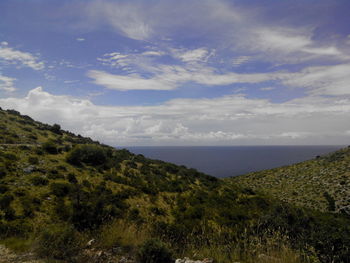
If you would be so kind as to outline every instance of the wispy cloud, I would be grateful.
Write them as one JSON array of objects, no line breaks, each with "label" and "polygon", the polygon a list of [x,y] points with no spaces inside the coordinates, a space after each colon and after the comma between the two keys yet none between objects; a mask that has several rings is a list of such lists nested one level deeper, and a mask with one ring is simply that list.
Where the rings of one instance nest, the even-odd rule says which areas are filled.
[{"label": "wispy cloud", "polygon": [[[175,63],[169,64],[156,63],[149,57],[145,58],[145,52],[141,53],[123,54],[116,52],[106,54],[101,58],[97,58],[105,65],[120,68],[127,71],[126,75],[108,73],[103,71],[93,70],[88,72],[88,76],[94,79],[94,83],[111,89],[126,90],[138,89],[153,90],[168,90],[175,89],[186,83],[195,83],[205,85],[214,85],[212,86],[227,85],[237,83],[257,83],[275,79],[278,79],[278,74],[262,74],[258,73],[246,74],[240,74],[233,72],[218,73],[215,68],[208,66],[208,61],[214,52],[204,48],[192,49],[194,50],[184,49],[170,49],[166,51],[156,51],[160,55],[168,55],[173,57],[184,64]],[[148,77],[138,74],[133,72],[143,72]]]},{"label": "wispy cloud", "polygon": [[305,61],[323,57],[335,58],[339,60],[344,60],[344,54],[337,47],[319,43],[318,43],[312,39],[313,31],[308,28],[278,27],[252,27],[251,32],[247,34],[243,41],[249,41],[249,43],[246,42],[246,46],[250,48],[251,50],[256,51],[264,52],[265,55],[274,55],[268,58],[272,60],[281,60],[287,63],[292,63]]},{"label": "wispy cloud", "polygon": [[260,90],[265,91],[270,91],[276,89],[275,87],[263,87],[261,88],[260,89]]},{"label": "wispy cloud", "polygon": [[237,67],[247,62],[251,59],[249,56],[241,56],[234,58],[232,61],[233,66]]},{"label": "wispy cloud", "polygon": [[103,71],[92,70],[88,72],[88,76],[93,79],[95,84],[103,86],[109,89],[122,90],[120,91],[133,90],[170,90],[175,88],[174,84],[164,79],[151,78],[147,79],[135,74],[126,76],[122,75],[115,75],[107,73]]},{"label": "wispy cloud", "polygon": [[0,60],[1,60],[7,63],[13,64],[17,64],[20,66],[24,66],[29,67],[35,70],[40,70],[44,69],[44,62],[40,61],[37,57],[30,53],[17,50],[10,47],[9,47],[7,42],[2,42],[2,44],[0,47]]},{"label": "wispy cloud", "polygon": [[87,14],[89,19],[96,23],[109,24],[116,30],[128,37],[137,40],[141,40],[149,38],[152,33],[152,28],[149,24],[147,17],[148,13],[144,11],[149,10],[148,5],[137,2],[133,3],[125,2],[117,2],[115,3],[107,1],[93,1],[86,5],[85,10]]},{"label": "wispy cloud", "polygon": [[11,78],[6,76],[0,75],[0,90],[2,90],[8,92],[12,92],[16,90],[16,88],[14,86],[14,81],[16,80],[15,78]]},{"label": "wispy cloud", "polygon": [[338,65],[326,66],[308,67],[304,69],[300,72],[288,75],[287,73],[286,78],[282,82],[286,85],[308,89],[310,93],[314,94],[323,95],[334,95],[338,96],[345,95],[350,95],[350,64],[340,64]]},{"label": "wispy cloud", "polygon": [[180,59],[182,61],[188,63],[207,62],[210,56],[212,56],[215,52],[214,50],[210,51],[208,49],[204,48],[199,48],[191,50],[185,49],[171,49],[172,53],[172,55],[176,58]]}]

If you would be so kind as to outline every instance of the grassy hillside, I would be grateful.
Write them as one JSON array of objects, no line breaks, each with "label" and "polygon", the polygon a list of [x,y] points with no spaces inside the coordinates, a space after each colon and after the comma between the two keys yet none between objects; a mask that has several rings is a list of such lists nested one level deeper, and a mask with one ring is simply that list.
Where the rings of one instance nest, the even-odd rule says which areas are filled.
[{"label": "grassy hillside", "polygon": [[350,146],[322,157],[318,156],[315,159],[292,165],[264,171],[251,173],[246,175],[236,177],[229,179],[238,184],[251,187],[252,189],[264,191],[280,199],[295,205],[307,207],[318,210],[342,213],[350,215]]},{"label": "grassy hillside", "polygon": [[302,208],[298,208],[231,181],[220,180],[186,167],[148,159],[140,155],[134,155],[126,150],[113,148],[83,137],[61,130],[59,125],[48,125],[37,122],[12,110],[0,110],[0,235],[1,243],[19,252],[30,251],[52,262],[116,262],[123,257],[129,257],[132,262],[172,262],[170,257],[213,258],[218,262],[324,262],[349,262],[350,232],[350,218],[339,214],[325,213]]}]

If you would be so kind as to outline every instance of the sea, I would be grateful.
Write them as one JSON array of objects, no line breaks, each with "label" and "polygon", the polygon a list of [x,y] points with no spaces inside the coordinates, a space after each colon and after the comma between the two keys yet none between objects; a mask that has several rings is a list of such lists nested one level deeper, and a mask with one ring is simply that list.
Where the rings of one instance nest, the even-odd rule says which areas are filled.
[{"label": "sea", "polygon": [[148,158],[160,160],[186,166],[189,168],[193,168],[210,175],[221,178],[245,174],[251,172],[274,168],[292,164],[315,158],[317,156],[321,156],[344,147],[338,145],[336,146],[170,146],[141,146],[123,147],[136,154],[141,154]]}]

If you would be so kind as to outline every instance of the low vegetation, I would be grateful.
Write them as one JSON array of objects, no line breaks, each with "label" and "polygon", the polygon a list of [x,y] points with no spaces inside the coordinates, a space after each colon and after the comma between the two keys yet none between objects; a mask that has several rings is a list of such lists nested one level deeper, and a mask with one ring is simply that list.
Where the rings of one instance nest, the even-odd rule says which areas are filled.
[{"label": "low vegetation", "polygon": [[274,169],[257,172],[228,179],[227,181],[267,193],[277,198],[301,207],[305,207],[326,212],[339,213],[350,215],[350,146],[324,156],[317,156],[312,160],[299,163]]},{"label": "low vegetation", "polygon": [[[141,155],[135,155],[124,149],[116,149],[60,129],[59,125],[52,126],[35,121],[14,111],[0,110],[0,123],[1,129],[0,146],[0,238],[2,243],[15,250],[33,251],[40,257],[57,262],[107,262],[111,258],[131,257],[136,262],[166,262],[179,257],[201,258],[209,257],[220,263],[235,262],[349,262],[350,232],[349,216],[338,213],[326,212],[300,207],[278,200],[278,196],[273,197],[229,180],[220,180],[186,167],[148,159]],[[324,197],[333,209],[332,195]],[[96,258],[98,250],[109,256]]]}]

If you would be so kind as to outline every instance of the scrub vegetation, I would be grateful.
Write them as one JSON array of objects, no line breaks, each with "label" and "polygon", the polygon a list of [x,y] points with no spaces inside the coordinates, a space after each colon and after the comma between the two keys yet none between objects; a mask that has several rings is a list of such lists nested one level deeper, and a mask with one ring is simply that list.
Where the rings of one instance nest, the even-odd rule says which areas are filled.
[{"label": "scrub vegetation", "polygon": [[312,209],[328,212],[338,213],[350,215],[350,146],[348,147],[323,156],[317,156],[312,160],[299,163],[274,169],[252,173],[227,179],[235,184],[239,184],[243,186],[248,186],[255,190],[263,191],[277,198],[301,207],[308,207]]},{"label": "scrub vegetation", "polygon": [[[131,262],[170,262],[177,258],[189,257],[195,259],[212,258],[218,263],[235,262],[349,262],[350,234],[350,220],[347,214],[338,213],[338,202],[329,185],[326,196],[323,192],[319,195],[327,205],[322,209],[306,204],[296,206],[281,194],[256,191],[256,187],[233,180],[221,180],[188,168],[160,161],[148,159],[141,155],[135,155],[124,149],[117,149],[61,129],[59,125],[49,125],[38,122],[13,110],[0,110],[0,242],[17,253],[32,253],[49,262],[109,262],[113,259],[130,258]],[[331,170],[334,165],[333,157],[326,157],[316,161],[328,164]],[[347,157],[336,157],[337,164],[348,167]],[[345,155],[347,149],[334,154]]]}]

